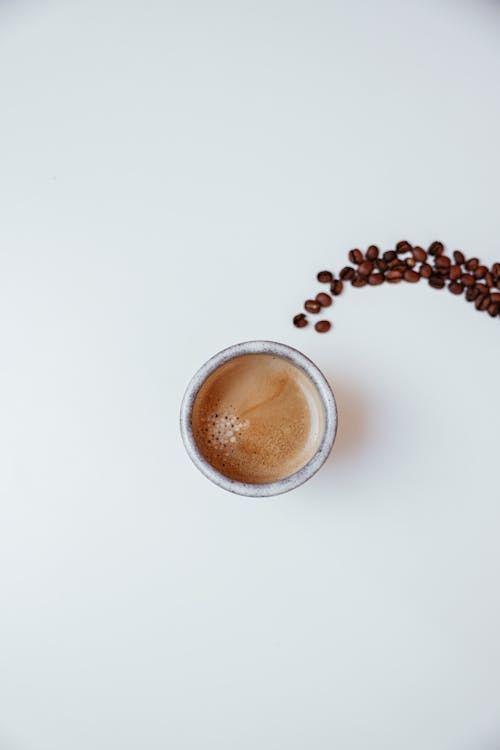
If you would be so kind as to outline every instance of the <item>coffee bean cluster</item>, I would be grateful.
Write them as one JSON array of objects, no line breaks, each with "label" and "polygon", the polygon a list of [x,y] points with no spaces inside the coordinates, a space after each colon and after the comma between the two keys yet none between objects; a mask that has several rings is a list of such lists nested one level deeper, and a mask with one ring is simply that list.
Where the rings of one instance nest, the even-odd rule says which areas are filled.
[{"label": "coffee bean cluster", "polygon": [[[446,254],[444,244],[436,240],[426,249],[403,240],[397,243],[394,249],[381,252],[377,246],[371,244],[364,253],[356,248],[348,253],[349,264],[343,267],[338,276],[328,270],[320,271],[316,277],[320,283],[329,285],[329,293],[322,291],[304,302],[306,312],[315,315],[333,304],[333,298],[342,294],[346,284],[356,287],[377,286],[382,284],[417,283],[424,279],[433,289],[448,289],[453,295],[461,295],[479,311],[486,312],[492,317],[500,317],[500,263],[495,263],[490,267],[483,265],[477,257],[468,258],[458,249],[451,255]],[[309,322],[306,313],[299,313],[293,317],[293,324],[299,328],[306,327]],[[327,320],[319,320],[314,327],[317,332],[323,333],[330,330],[332,324]]]}]

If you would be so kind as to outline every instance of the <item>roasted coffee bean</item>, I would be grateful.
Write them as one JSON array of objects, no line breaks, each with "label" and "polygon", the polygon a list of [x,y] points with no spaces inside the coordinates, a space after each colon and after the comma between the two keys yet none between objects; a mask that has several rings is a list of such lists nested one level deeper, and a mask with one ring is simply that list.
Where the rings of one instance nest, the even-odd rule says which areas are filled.
[{"label": "roasted coffee bean", "polygon": [[331,285],[330,286],[330,290],[333,295],[337,296],[341,294],[343,290],[343,282],[339,279],[334,281],[333,281]]},{"label": "roasted coffee bean", "polygon": [[471,302],[475,300],[479,295],[479,291],[474,287],[471,287],[467,288],[465,296],[466,296],[467,301]]},{"label": "roasted coffee bean", "polygon": [[431,265],[427,263],[423,263],[420,268],[419,270],[420,274],[423,278],[430,278],[432,274],[432,269]]},{"label": "roasted coffee bean", "polygon": [[412,254],[415,260],[419,262],[425,262],[427,258],[427,254],[425,250],[421,247],[417,246],[412,248]]},{"label": "roasted coffee bean", "polygon": [[294,316],[293,320],[293,324],[297,327],[300,328],[307,326],[308,324],[305,314],[301,313]]},{"label": "roasted coffee bean", "polygon": [[438,269],[442,269],[446,270],[449,269],[451,262],[449,257],[444,255],[440,255],[436,257],[435,262],[435,267]]},{"label": "roasted coffee bean", "polygon": [[464,288],[462,284],[456,281],[451,281],[451,282],[448,287],[451,293],[458,295],[463,293]]},{"label": "roasted coffee bean", "polygon": [[442,277],[446,279],[448,276],[449,268],[438,268],[434,267],[433,270],[433,275],[441,276]]},{"label": "roasted coffee bean", "polygon": [[485,296],[477,299],[481,299],[478,309],[481,311],[487,310],[489,306],[491,303],[491,301],[488,295]]},{"label": "roasted coffee bean", "polygon": [[487,267],[483,265],[479,265],[474,271],[474,275],[476,279],[483,279],[488,271]]},{"label": "roasted coffee bean", "polygon": [[[441,289],[447,286],[450,292],[456,295],[465,294],[466,300],[473,303],[478,310],[487,312],[493,317],[500,317],[500,262],[493,263],[490,269],[474,257],[467,260],[463,252],[459,250],[454,250],[452,259],[446,255],[443,242],[432,242],[427,251],[420,246],[413,247],[409,242],[403,240],[398,242],[394,250],[388,250],[381,254],[377,245],[370,245],[364,254],[357,248],[349,251],[348,258],[355,267],[349,265],[344,267],[340,273],[340,279],[336,279],[334,274],[327,270],[318,272],[317,281],[329,284],[331,294],[336,296],[342,293],[344,281],[349,281],[353,287],[360,288],[368,284],[374,286],[386,283],[400,283],[403,279],[409,283],[416,283],[424,277],[432,288]],[[314,299],[307,299],[303,306],[308,312],[316,314],[324,307],[329,307],[333,301],[331,295],[320,291]],[[301,313],[293,317],[293,324],[299,328],[308,326],[307,316]],[[331,329],[331,324],[324,319],[315,324],[316,331],[323,333]],[[431,262],[427,262],[429,255],[434,257]]]},{"label": "roasted coffee bean", "polygon": [[463,274],[461,278],[461,282],[464,286],[469,287],[473,286],[475,283],[475,279],[473,275],[471,274]]},{"label": "roasted coffee bean", "polygon": [[324,333],[329,331],[331,327],[331,323],[329,321],[325,320],[321,320],[316,323],[314,327],[316,331],[320,333]]},{"label": "roasted coffee bean", "polygon": [[382,258],[380,258],[375,261],[375,265],[378,270],[382,272],[382,273],[386,271],[388,267],[388,265],[387,261]]},{"label": "roasted coffee bean", "polygon": [[390,283],[395,283],[402,280],[403,276],[403,275],[402,271],[398,270],[389,270],[386,274],[386,280]]},{"label": "roasted coffee bean", "polygon": [[467,260],[465,264],[465,268],[469,271],[474,271],[479,265],[479,260],[476,258],[472,258],[468,260]]},{"label": "roasted coffee bean", "polygon": [[343,280],[350,280],[354,278],[355,276],[355,272],[353,268],[348,266],[346,266],[341,270],[340,274],[340,278]]},{"label": "roasted coffee bean", "polygon": [[407,252],[411,252],[412,248],[411,244],[408,241],[405,240],[398,242],[396,246],[396,251],[401,254]]},{"label": "roasted coffee bean", "polygon": [[444,288],[445,284],[445,282],[443,278],[439,276],[434,275],[429,278],[428,282],[431,287],[435,289],[440,289]]},{"label": "roasted coffee bean", "polygon": [[333,274],[329,271],[324,270],[326,271],[320,271],[317,275],[317,280],[322,283],[328,283],[332,282],[333,278]]},{"label": "roasted coffee bean", "polygon": [[419,281],[420,280],[420,276],[416,271],[410,270],[406,270],[404,273],[404,280],[410,283],[415,283]]},{"label": "roasted coffee bean", "polygon": [[441,255],[444,251],[444,246],[441,242],[435,241],[429,246],[428,251],[429,254],[435,256]]},{"label": "roasted coffee bean", "polygon": [[315,300],[310,299],[305,301],[304,306],[305,310],[310,313],[315,314],[319,313],[321,306],[319,302]]},{"label": "roasted coffee bean", "polygon": [[360,264],[358,270],[359,273],[364,276],[368,276],[373,270],[374,266],[373,262],[369,260],[366,260]]},{"label": "roasted coffee bean", "polygon": [[348,256],[350,261],[355,264],[358,265],[363,262],[364,257],[363,256],[362,252],[358,249],[354,249],[349,252]]},{"label": "roasted coffee bean", "polygon": [[315,299],[321,306],[322,307],[329,307],[332,303],[332,299],[330,295],[326,293],[322,292],[318,294],[317,294]]},{"label": "roasted coffee bean", "polygon": [[379,249],[378,247],[374,245],[370,245],[367,250],[366,253],[366,258],[373,261],[374,260],[378,258],[379,254]]}]

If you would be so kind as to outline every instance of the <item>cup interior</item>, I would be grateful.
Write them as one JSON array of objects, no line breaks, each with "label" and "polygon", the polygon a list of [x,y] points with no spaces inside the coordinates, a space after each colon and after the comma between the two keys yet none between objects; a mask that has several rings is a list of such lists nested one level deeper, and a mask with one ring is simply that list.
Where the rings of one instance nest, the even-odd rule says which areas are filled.
[{"label": "cup interior", "polygon": [[304,466],[318,449],[324,430],[325,417],[323,405],[315,386],[307,374],[287,359],[273,354],[247,353],[231,359],[212,372],[200,387],[193,404],[191,426],[198,449],[209,463],[226,477],[251,484],[264,484],[286,478]]},{"label": "cup interior", "polygon": [[189,384],[181,408],[181,432],[188,453],[195,464],[211,481],[225,489],[246,496],[267,497],[291,490],[311,477],[326,460],[334,441],[337,423],[336,406],[330,386],[315,364],[296,349],[277,342],[253,341],[235,345],[217,354],[201,367]]}]

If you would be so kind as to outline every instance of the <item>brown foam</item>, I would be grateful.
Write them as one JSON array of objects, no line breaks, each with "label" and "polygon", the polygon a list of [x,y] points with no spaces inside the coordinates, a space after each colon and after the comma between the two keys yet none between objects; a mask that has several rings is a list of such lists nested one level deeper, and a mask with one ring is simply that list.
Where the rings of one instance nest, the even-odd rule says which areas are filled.
[{"label": "brown foam", "polygon": [[317,392],[307,375],[287,360],[270,354],[251,354],[238,357],[224,364],[208,377],[198,392],[193,406],[192,419],[193,434],[199,449],[206,459],[219,471],[232,479],[254,484],[273,482],[292,474],[308,462],[317,449],[323,429],[323,411]]}]

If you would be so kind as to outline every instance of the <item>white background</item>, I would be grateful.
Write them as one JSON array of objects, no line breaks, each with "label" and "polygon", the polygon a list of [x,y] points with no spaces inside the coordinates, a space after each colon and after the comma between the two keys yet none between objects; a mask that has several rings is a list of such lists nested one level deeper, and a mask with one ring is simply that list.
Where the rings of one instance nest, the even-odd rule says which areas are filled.
[{"label": "white background", "polygon": [[[421,284],[349,290],[331,309],[336,328],[326,336],[292,328],[290,318],[317,287],[314,274],[323,267],[339,270],[349,248],[376,243],[385,249],[401,238],[425,245],[437,238],[489,263],[500,259],[500,2],[185,1],[11,0],[0,4],[0,746],[8,750],[494,750],[500,745],[500,600],[499,321],[477,313],[464,300]],[[319,363],[334,387],[341,417],[333,457],[315,478],[297,491],[270,501],[241,500],[210,485],[189,462],[178,435],[178,408],[187,380],[208,357],[227,345],[250,338],[270,338],[296,346]]]}]

